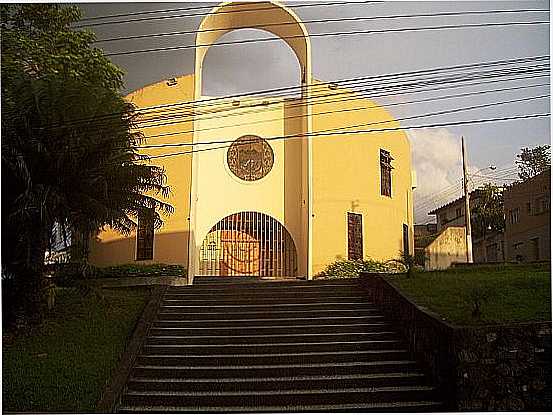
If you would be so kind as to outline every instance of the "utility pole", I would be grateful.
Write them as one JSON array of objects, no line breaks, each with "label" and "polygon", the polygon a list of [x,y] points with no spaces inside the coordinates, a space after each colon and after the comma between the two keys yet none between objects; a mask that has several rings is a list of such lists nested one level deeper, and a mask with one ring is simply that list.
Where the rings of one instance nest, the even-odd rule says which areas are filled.
[{"label": "utility pole", "polygon": [[466,241],[467,263],[473,263],[472,243],[471,234],[470,202],[470,197],[468,187],[467,160],[466,151],[464,137],[461,137],[462,147],[463,171],[463,176],[465,204],[465,219],[466,237]]}]

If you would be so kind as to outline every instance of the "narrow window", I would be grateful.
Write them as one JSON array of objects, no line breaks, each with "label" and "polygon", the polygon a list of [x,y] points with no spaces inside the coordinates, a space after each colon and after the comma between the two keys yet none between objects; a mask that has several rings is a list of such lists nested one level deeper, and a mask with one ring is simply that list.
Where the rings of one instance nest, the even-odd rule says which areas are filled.
[{"label": "narrow window", "polygon": [[513,223],[519,223],[519,215],[520,209],[518,207],[513,210]]},{"label": "narrow window", "polygon": [[347,214],[348,224],[348,260],[359,260],[363,259],[363,245],[362,222],[362,215],[348,212]]},{"label": "narrow window", "polygon": [[405,255],[410,255],[409,242],[409,229],[407,224],[403,224],[403,251]]},{"label": "narrow window", "polygon": [[381,195],[391,197],[392,195],[391,191],[392,187],[391,179],[391,172],[393,168],[391,163],[393,159],[388,151],[380,149],[380,156],[381,190]]},{"label": "narrow window", "polygon": [[152,260],[153,258],[154,227],[154,209],[147,209],[140,212],[138,218],[137,243],[136,260]]}]

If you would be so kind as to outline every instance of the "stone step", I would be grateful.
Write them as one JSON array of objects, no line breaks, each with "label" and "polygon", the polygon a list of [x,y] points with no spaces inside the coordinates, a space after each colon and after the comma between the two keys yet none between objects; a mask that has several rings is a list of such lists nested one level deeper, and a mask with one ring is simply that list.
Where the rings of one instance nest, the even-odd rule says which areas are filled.
[{"label": "stone step", "polygon": [[303,405],[350,404],[369,402],[396,402],[420,400],[426,401],[431,399],[435,389],[425,386],[400,386],[396,387],[354,388],[310,389],[256,391],[191,392],[175,391],[127,391],[122,398],[123,405],[135,406],[146,405],[192,406],[205,406],[209,405],[220,406],[287,406],[299,402]]},{"label": "stone step", "polygon": [[399,338],[395,331],[376,331],[368,332],[360,330],[336,334],[334,333],[311,333],[289,334],[269,334],[251,335],[245,336],[240,334],[236,335],[214,335],[208,334],[188,335],[184,336],[174,335],[149,335],[146,340],[146,344],[165,344],[169,345],[176,344],[184,345],[189,344],[219,345],[238,344],[257,344],[269,342],[276,343],[299,343],[307,341],[348,341],[353,342],[357,341],[378,340],[391,340]]},{"label": "stone step", "polygon": [[291,310],[283,309],[277,309],[268,307],[255,309],[247,308],[218,309],[210,308],[209,310],[194,308],[185,309],[183,308],[160,308],[158,315],[158,319],[169,319],[167,320],[184,319],[189,320],[193,319],[204,320],[209,319],[218,320],[222,318],[235,319],[250,318],[262,318],[266,319],[273,318],[285,318],[328,317],[345,317],[375,315],[381,315],[381,312],[375,307],[368,306],[366,307],[334,307],[326,309],[310,310],[295,309]]},{"label": "stone step", "polygon": [[192,287],[201,286],[236,286],[234,285],[245,286],[270,287],[274,286],[303,287],[310,287],[323,285],[326,286],[337,285],[341,286],[348,285],[358,286],[358,278],[348,279],[317,279],[313,280],[297,279],[261,279],[253,277],[240,278],[238,277],[201,277],[195,276]]},{"label": "stone step", "polygon": [[187,312],[204,313],[221,312],[225,313],[236,312],[259,312],[272,313],[285,311],[286,312],[300,311],[304,313],[308,311],[328,311],[329,309],[336,310],[365,310],[374,309],[374,306],[364,301],[323,301],[315,303],[289,302],[274,304],[243,304],[227,305],[215,304],[209,305],[203,304],[191,305],[187,304],[179,305],[170,305],[166,303],[161,304],[160,312]]},{"label": "stone step", "polygon": [[339,293],[350,293],[361,294],[365,292],[357,285],[326,285],[294,287],[284,285],[274,286],[233,286],[229,287],[223,286],[212,286],[208,287],[200,286],[177,286],[168,287],[167,295],[190,296],[223,296],[228,295],[232,296],[239,295],[249,295],[253,296],[268,295],[292,295]]},{"label": "stone step", "polygon": [[176,413],[269,413],[296,412],[366,412],[389,413],[408,413],[415,412],[419,413],[438,412],[442,409],[442,403],[438,401],[389,402],[379,402],[375,403],[368,399],[364,402],[359,403],[303,405],[296,403],[284,406],[264,406],[258,405],[250,407],[240,406],[198,406],[194,407],[178,406],[141,406],[125,405],[120,408],[118,412],[125,413],[161,413],[165,412]]},{"label": "stone step", "polygon": [[412,370],[417,370],[415,362],[408,360],[399,360],[395,361],[340,362],[322,363],[286,364],[254,365],[231,365],[227,366],[213,365],[184,366],[152,365],[135,365],[132,371],[132,377],[169,378],[185,378],[189,377],[200,378],[204,377],[209,378],[217,377],[222,378],[242,377],[240,378],[257,377],[284,376],[301,376],[351,374],[383,373],[390,372],[408,372]]},{"label": "stone step", "polygon": [[375,340],[329,341],[326,339],[314,339],[310,338],[302,342],[283,342],[277,343],[273,341],[266,341],[262,343],[250,344],[245,343],[209,344],[143,344],[143,350],[145,354],[158,354],[162,353],[173,354],[187,353],[194,354],[253,354],[274,353],[276,349],[281,353],[308,352],[345,351],[370,350],[379,350],[399,347],[403,344],[399,339],[385,340]]},{"label": "stone step", "polygon": [[397,372],[361,374],[351,374],[316,376],[270,377],[230,378],[223,379],[217,377],[209,378],[164,378],[130,377],[128,384],[128,390],[197,391],[232,391],[247,390],[258,391],[299,389],[308,387],[312,389],[347,388],[368,388],[388,386],[412,386],[422,384],[426,378],[422,372],[412,371],[407,373]]},{"label": "stone step", "polygon": [[303,334],[321,334],[334,333],[367,332],[389,330],[393,327],[390,323],[379,321],[378,322],[362,323],[350,323],[346,325],[336,324],[298,324],[294,326],[287,325],[281,326],[277,325],[265,326],[260,326],[248,324],[244,324],[240,326],[220,327],[188,327],[184,324],[179,327],[166,327],[162,325],[155,324],[150,328],[149,335],[154,336],[165,336],[169,335],[186,336],[192,336],[208,334],[214,336],[236,336],[238,335],[246,337],[252,335]]},{"label": "stone step", "polygon": [[385,322],[383,315],[374,314],[376,315],[357,315],[342,317],[299,317],[261,318],[251,318],[247,315],[243,318],[225,318],[228,316],[223,315],[218,319],[185,319],[186,316],[176,315],[180,317],[173,320],[165,318],[156,320],[153,323],[154,327],[175,327],[179,328],[188,327],[195,327],[203,329],[230,327],[249,327],[282,326],[296,327],[300,325],[325,325],[329,324],[336,325],[342,325],[368,323],[380,323]]},{"label": "stone step", "polygon": [[407,347],[393,324],[386,320],[376,305],[369,302],[356,280],[296,281],[257,281],[251,278],[228,278],[197,277],[192,287],[168,287],[139,354],[135,359],[118,412],[177,412],[186,413],[241,412],[368,411],[385,412],[438,411],[441,405],[425,374],[411,358]]},{"label": "stone step", "polygon": [[136,362],[140,365],[159,365],[180,366],[215,365],[227,366],[228,365],[257,365],[280,364],[291,363],[289,364],[346,362],[388,360],[408,360],[409,357],[407,349],[390,349],[361,351],[317,352],[276,353],[254,354],[220,354],[199,355],[183,353],[177,354],[158,353],[156,354],[151,353],[138,356]]},{"label": "stone step", "polygon": [[250,295],[246,296],[240,295],[227,295],[223,296],[217,295],[213,295],[208,298],[197,298],[193,295],[188,295],[166,294],[163,299],[163,304],[191,305],[202,304],[208,305],[261,304],[284,304],[299,303],[304,304],[321,303],[352,302],[369,304],[368,300],[362,295],[328,293],[327,295],[317,293],[308,295],[292,295],[285,296],[278,294],[268,296],[260,295],[262,296]]}]

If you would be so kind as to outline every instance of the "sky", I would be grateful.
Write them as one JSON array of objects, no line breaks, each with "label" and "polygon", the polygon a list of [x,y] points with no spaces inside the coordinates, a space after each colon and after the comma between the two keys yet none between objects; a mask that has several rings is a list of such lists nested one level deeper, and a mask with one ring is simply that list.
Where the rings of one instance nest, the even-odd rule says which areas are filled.
[{"label": "sky", "polygon": [[[550,55],[550,28],[548,24],[519,25],[311,38],[313,73],[316,79],[327,81],[388,74],[499,60]],[[416,223],[434,222],[436,217],[426,215],[430,211],[461,195],[462,166],[460,137],[464,136],[467,148],[469,171],[477,175],[469,183],[476,186],[486,180],[481,175],[500,176],[501,169],[510,169],[521,148],[550,143],[550,117],[523,120],[412,130],[407,131],[411,144],[413,167],[417,175],[417,187],[414,192]],[[444,25],[541,21],[549,22],[549,1],[409,1],[369,2],[292,8],[303,21],[398,15],[427,14],[462,11],[540,9],[548,12],[498,13],[483,15],[444,16],[313,23],[306,23],[309,34],[363,30],[375,30]],[[396,119],[438,111],[515,100],[519,102],[402,122],[400,125],[429,124],[550,112],[549,75],[537,78],[418,94],[403,92],[392,96],[372,98],[377,104],[384,106]],[[219,96],[295,85],[299,82],[298,64],[294,55],[284,41],[211,47],[204,63],[204,95]],[[194,72],[194,49],[141,53],[110,57],[126,74],[126,93],[161,80]],[[206,13],[207,9],[153,14],[133,17],[174,16],[167,19],[91,26],[99,39],[181,31],[197,30],[203,16],[188,16],[192,14]],[[182,2],[178,3],[96,3],[80,4],[85,18],[143,11],[210,6],[217,3]],[[194,34],[95,43],[107,53],[194,44]],[[420,103],[400,105],[395,103],[492,89],[533,85],[543,86]],[[219,42],[268,37],[268,33],[257,30],[239,30],[224,35]],[[517,173],[508,170],[502,177],[512,181]],[[283,2],[292,6],[307,2]],[[489,169],[490,165],[497,166],[495,172]]]}]

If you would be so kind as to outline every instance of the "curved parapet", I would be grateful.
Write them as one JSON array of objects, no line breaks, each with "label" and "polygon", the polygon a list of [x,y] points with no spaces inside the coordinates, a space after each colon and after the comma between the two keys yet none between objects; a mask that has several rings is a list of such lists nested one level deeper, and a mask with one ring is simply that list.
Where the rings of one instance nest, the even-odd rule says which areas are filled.
[{"label": "curved parapet", "polygon": [[263,2],[246,2],[242,3],[226,2],[214,7],[211,11],[203,20],[200,25],[196,40],[195,72],[196,80],[195,91],[196,99],[200,98],[202,93],[202,65],[209,48],[220,38],[225,34],[232,31],[242,29],[257,29],[269,32],[279,37],[288,44],[295,54],[300,64],[302,85],[306,86],[302,93],[308,93],[308,87],[311,83],[311,46],[306,27],[295,13],[286,7],[271,1]]}]

